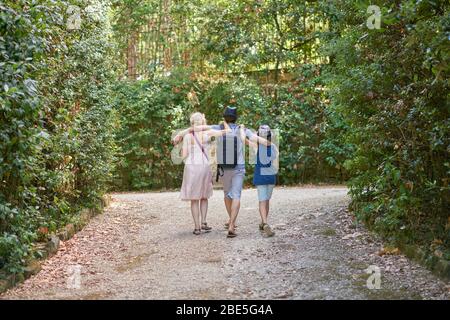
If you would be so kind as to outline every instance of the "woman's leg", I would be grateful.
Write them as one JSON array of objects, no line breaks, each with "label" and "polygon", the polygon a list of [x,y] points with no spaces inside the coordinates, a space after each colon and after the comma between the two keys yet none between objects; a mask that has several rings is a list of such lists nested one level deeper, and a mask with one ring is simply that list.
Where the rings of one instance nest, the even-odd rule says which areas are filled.
[{"label": "woman's leg", "polygon": [[194,220],[195,228],[197,230],[201,228],[200,223],[200,209],[199,200],[191,200],[191,212]]},{"label": "woman's leg", "polygon": [[203,224],[207,222],[206,217],[207,217],[208,205],[208,199],[201,199],[200,202],[201,220],[202,225]]},{"label": "woman's leg", "polygon": [[213,229],[209,226],[208,226],[206,218],[207,217],[208,205],[208,199],[201,199],[200,202],[201,220],[201,228],[206,232],[212,231],[210,230]]}]

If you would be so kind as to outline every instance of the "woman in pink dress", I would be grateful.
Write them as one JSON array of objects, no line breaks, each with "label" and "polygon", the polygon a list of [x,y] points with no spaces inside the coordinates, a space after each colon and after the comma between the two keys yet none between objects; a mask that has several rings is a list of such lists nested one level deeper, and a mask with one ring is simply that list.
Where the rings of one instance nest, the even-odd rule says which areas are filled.
[{"label": "woman in pink dress", "polygon": [[[208,232],[211,230],[206,221],[208,206],[208,200],[213,194],[212,174],[210,164],[210,147],[211,137],[225,134],[228,130],[212,130],[200,131],[190,130],[191,132],[185,135],[183,141],[182,156],[185,163],[183,178],[180,197],[182,201],[191,201],[191,210],[195,225],[194,234],[197,235],[201,234],[201,230]],[[191,115],[190,120],[192,128],[198,126],[206,126],[206,120],[203,114],[198,112]]]}]

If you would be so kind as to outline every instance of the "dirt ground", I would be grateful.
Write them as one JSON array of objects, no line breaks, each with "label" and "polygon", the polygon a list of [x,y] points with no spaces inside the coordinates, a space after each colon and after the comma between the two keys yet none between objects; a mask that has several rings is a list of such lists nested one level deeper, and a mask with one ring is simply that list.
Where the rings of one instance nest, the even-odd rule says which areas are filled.
[{"label": "dirt ground", "polygon": [[[178,192],[154,193],[132,193],[112,194],[113,201],[103,214],[96,217],[81,232],[62,244],[57,254],[44,262],[42,271],[15,288],[2,295],[0,299],[450,299],[450,284],[439,279],[422,267],[400,255],[378,255],[384,244],[355,222],[346,210],[349,200],[345,187],[310,187],[276,188],[271,204],[270,221],[276,233],[272,238],[265,238],[258,229],[259,218],[256,189],[244,189],[236,239],[227,239],[223,225],[227,218],[221,190],[215,190],[209,205],[208,223],[213,227],[212,232],[196,236],[192,235],[193,225],[188,203],[178,200]],[[379,270],[379,289],[369,289],[367,284],[370,274],[365,270],[370,267]],[[369,284],[378,284],[370,279]]]}]

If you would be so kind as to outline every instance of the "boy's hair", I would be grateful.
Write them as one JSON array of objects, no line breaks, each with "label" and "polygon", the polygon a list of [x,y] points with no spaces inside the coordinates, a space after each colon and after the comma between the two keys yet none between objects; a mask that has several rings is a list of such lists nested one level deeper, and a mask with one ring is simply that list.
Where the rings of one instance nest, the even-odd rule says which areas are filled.
[{"label": "boy's hair", "polygon": [[260,125],[259,129],[258,127],[257,135],[262,137],[269,141],[272,141],[272,132],[269,126],[267,125]]},{"label": "boy's hair", "polygon": [[235,123],[237,119],[235,118],[237,117],[226,115],[225,114],[224,119],[227,123]]}]

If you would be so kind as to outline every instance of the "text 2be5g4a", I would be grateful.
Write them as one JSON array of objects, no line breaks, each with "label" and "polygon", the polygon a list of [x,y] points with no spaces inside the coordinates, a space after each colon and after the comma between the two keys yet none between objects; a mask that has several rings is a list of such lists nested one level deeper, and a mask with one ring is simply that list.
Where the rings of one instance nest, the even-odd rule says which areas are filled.
[{"label": "text 2be5g4a", "polygon": [[273,313],[272,309],[270,305],[261,305],[253,304],[255,305],[239,304],[228,304],[226,305],[221,305],[221,310],[220,314],[227,315],[272,315]]}]

